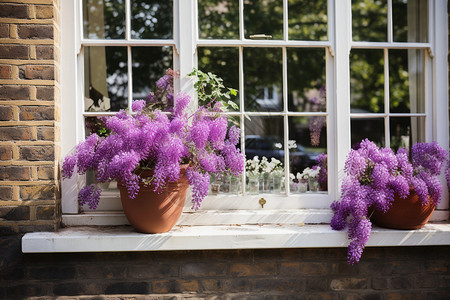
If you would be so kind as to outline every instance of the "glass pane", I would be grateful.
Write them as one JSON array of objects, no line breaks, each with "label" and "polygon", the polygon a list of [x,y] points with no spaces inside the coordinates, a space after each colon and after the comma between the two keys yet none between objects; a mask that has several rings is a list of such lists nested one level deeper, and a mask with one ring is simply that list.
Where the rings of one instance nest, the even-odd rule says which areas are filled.
[{"label": "glass pane", "polygon": [[246,111],[282,111],[283,107],[282,92],[282,52],[280,48],[244,48],[244,103]]},{"label": "glass pane", "polygon": [[391,117],[390,122],[391,147],[395,150],[401,147],[405,147],[408,149],[410,149],[412,145],[418,142],[425,142],[425,117],[399,117],[395,118]]},{"label": "glass pane", "polygon": [[198,0],[198,7],[199,37],[203,39],[239,39],[239,0]]},{"label": "glass pane", "polygon": [[372,113],[384,112],[384,59],[383,50],[365,49],[352,49],[350,57],[350,66],[351,102],[351,113],[361,113],[374,112]]},{"label": "glass pane", "polygon": [[[200,47],[198,50],[198,69],[207,72],[211,72],[223,79],[223,84],[228,88],[239,89],[239,48],[218,47],[204,48]],[[231,100],[238,104],[239,102],[239,97],[232,97]]]},{"label": "glass pane", "polygon": [[[258,117],[252,116],[251,120],[245,119],[245,153],[247,161],[246,167],[247,193],[253,194],[273,192],[273,182],[269,178],[276,173],[278,178],[279,183],[275,189],[281,192],[281,183],[284,176],[284,170],[281,164],[284,164],[284,151],[283,142],[284,138],[283,117]],[[272,162],[275,165],[269,167],[268,162]],[[273,166],[278,165],[275,170]]]},{"label": "glass pane", "polygon": [[424,55],[423,50],[418,50],[414,49],[408,50],[391,50],[389,52],[389,82],[390,104],[390,112],[401,113],[424,113]]},{"label": "glass pane", "polygon": [[384,118],[352,118],[351,121],[351,139],[352,147],[356,147],[362,140],[367,138],[375,143],[380,146],[385,146],[385,133]]},{"label": "glass pane", "polygon": [[84,37],[91,39],[125,39],[125,0],[83,0],[83,17]]},{"label": "glass pane", "polygon": [[289,40],[327,40],[327,24],[328,20],[327,13],[327,0],[321,0],[313,1],[307,0],[289,0],[288,12]]},{"label": "glass pane", "polygon": [[287,48],[287,61],[288,65],[287,69],[288,79],[288,109],[291,111],[305,112],[306,111],[321,112],[326,111],[326,81],[325,58],[325,49],[303,48]]},{"label": "glass pane", "polygon": [[154,89],[156,81],[165,74],[165,71],[173,65],[172,47],[133,47],[132,51],[133,93],[133,100],[142,99],[146,99],[149,93]]},{"label": "glass pane", "polygon": [[399,42],[428,42],[428,0],[392,0],[393,12],[393,27],[394,41]]},{"label": "glass pane", "polygon": [[244,0],[244,32],[245,38],[252,38],[253,35],[270,35],[274,39],[283,39],[283,0]]},{"label": "glass pane", "polygon": [[289,145],[288,143],[290,163],[289,164],[291,176],[291,181],[293,180],[295,184],[291,186],[291,192],[300,192],[305,191],[305,184],[308,183],[307,190],[315,192],[320,190],[327,191],[327,182],[326,161],[319,163],[318,159],[320,154],[327,154],[327,130],[326,117],[318,117],[289,117]]},{"label": "glass pane", "polygon": [[131,37],[137,39],[168,39],[172,38],[173,24],[173,1],[161,0],[131,0]]},{"label": "glass pane", "polygon": [[84,56],[85,100],[85,111],[117,111],[127,107],[128,78],[127,71],[127,47],[101,47],[85,47],[84,52]]},{"label": "glass pane", "polygon": [[352,32],[354,41],[387,42],[387,0],[352,0]]}]

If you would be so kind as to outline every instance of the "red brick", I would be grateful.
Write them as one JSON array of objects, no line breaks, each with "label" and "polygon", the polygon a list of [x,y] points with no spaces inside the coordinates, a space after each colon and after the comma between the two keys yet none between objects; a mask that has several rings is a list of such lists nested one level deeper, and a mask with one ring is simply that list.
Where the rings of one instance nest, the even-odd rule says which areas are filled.
[{"label": "red brick", "polygon": [[47,59],[49,60],[54,59],[54,47],[52,46],[42,45],[44,46],[36,46],[36,58],[39,59]]},{"label": "red brick", "polygon": [[38,185],[36,186],[21,186],[20,189],[20,196],[22,200],[51,200],[55,199],[55,187],[52,185],[46,185],[42,186]]},{"label": "red brick", "polygon": [[230,270],[231,277],[232,276],[240,277],[245,276],[255,276],[276,275],[277,271],[277,268],[275,263],[271,262],[264,262],[266,263],[244,264],[235,264],[231,265]]},{"label": "red brick", "polygon": [[56,99],[55,98],[55,91],[54,87],[50,86],[38,86],[37,88],[37,92],[36,96],[38,100],[44,100],[48,101]]},{"label": "red brick", "polygon": [[199,285],[197,281],[191,280],[167,280],[163,281],[154,281],[153,284],[153,291],[158,294],[176,293],[187,292],[197,292],[199,289]]},{"label": "red brick", "polygon": [[21,160],[34,161],[53,161],[54,159],[54,147],[52,146],[22,146],[20,147],[19,148],[19,157]]},{"label": "red brick", "polygon": [[39,120],[54,120],[54,107],[48,106],[24,106],[20,108],[19,118],[24,121]]},{"label": "red brick", "polygon": [[4,166],[0,168],[0,180],[9,180],[13,181],[18,180],[29,180],[30,178],[30,169],[29,167],[21,166]]},{"label": "red brick", "polygon": [[31,65],[29,66],[25,66],[20,68],[20,78],[23,79],[32,79],[51,80],[55,79],[55,71],[54,66],[35,65]]},{"label": "red brick", "polygon": [[0,145],[0,160],[4,161],[13,159],[12,158],[12,146],[8,145]]},{"label": "red brick", "polygon": [[24,39],[53,39],[54,35],[53,34],[53,26],[49,25],[18,25],[18,34],[19,38]]},{"label": "red brick", "polygon": [[11,66],[9,65],[0,65],[0,79],[10,79],[11,77]]},{"label": "red brick", "polygon": [[55,136],[54,131],[54,127],[38,127],[37,130],[37,139],[40,140],[54,140]]},{"label": "red brick", "polygon": [[2,206],[4,207],[0,207],[0,219],[8,220],[12,221],[25,220],[29,220],[30,218],[30,208],[26,206],[15,206],[17,207],[9,206]]},{"label": "red brick", "polygon": [[31,128],[27,127],[0,127],[0,141],[21,140],[31,140]]},{"label": "red brick", "polygon": [[304,274],[317,275],[330,273],[331,271],[330,265],[325,262],[324,263],[312,262],[286,262],[281,264],[280,269],[280,275],[299,275]]},{"label": "red brick", "polygon": [[26,5],[18,4],[14,4],[0,3],[0,17],[5,18],[28,18],[28,6]]},{"label": "red brick", "polygon": [[224,276],[226,273],[227,264],[221,263],[191,263],[189,264],[184,264],[182,267],[182,276],[189,277],[203,277],[220,276]]},{"label": "red brick", "polygon": [[53,6],[51,6],[39,5],[35,7],[36,11],[36,18],[41,19],[52,19],[53,17]]},{"label": "red brick", "polygon": [[0,186],[0,200],[5,200],[7,201],[12,200],[13,193],[12,191],[12,187],[8,186]]},{"label": "red brick", "polygon": [[54,167],[38,167],[38,179],[43,180],[51,180],[55,178],[55,171]]},{"label": "red brick", "polygon": [[7,38],[9,37],[9,33],[10,29],[9,28],[9,24],[0,24],[0,38]]},{"label": "red brick", "polygon": [[[29,100],[30,98],[30,90],[28,86],[19,86],[5,85],[1,85],[0,88],[0,99],[3,100]],[[1,48],[1,44],[0,47]],[[1,53],[1,49],[0,50]]]},{"label": "red brick", "polygon": [[12,107],[8,106],[0,106],[0,121],[8,121],[12,120],[13,115],[13,111]]},{"label": "red brick", "polygon": [[29,59],[29,46],[23,45],[0,44],[0,59]]}]

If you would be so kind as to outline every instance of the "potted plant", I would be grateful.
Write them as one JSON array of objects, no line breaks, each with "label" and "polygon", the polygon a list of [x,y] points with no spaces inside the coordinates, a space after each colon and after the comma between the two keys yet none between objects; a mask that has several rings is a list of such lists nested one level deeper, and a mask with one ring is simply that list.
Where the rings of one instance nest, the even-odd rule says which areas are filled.
[{"label": "potted plant", "polygon": [[408,151],[404,148],[399,149],[396,154],[389,148],[380,148],[366,138],[356,148],[351,150],[347,157],[344,169],[345,173],[341,189],[341,199],[332,203],[331,208],[335,212],[330,224],[333,230],[342,230],[348,226],[348,237],[350,241],[348,248],[348,264],[354,264],[358,262],[371,233],[372,223],[370,218],[373,212],[388,213],[400,199],[405,199],[412,195],[417,195],[415,202],[419,202],[419,206],[431,206],[433,211],[441,199],[442,189],[441,183],[437,177],[441,172],[441,167],[448,157],[448,153],[435,142],[429,143],[418,143],[412,146],[410,160]]},{"label": "potted plant", "polygon": [[[105,134],[92,133],[76,147],[75,151],[66,157],[63,163],[62,174],[65,178],[71,177],[74,172],[84,174],[89,170],[95,170],[98,183],[117,181],[125,213],[130,222],[138,231],[149,232],[162,232],[170,230],[180,216],[188,186],[192,186],[192,205],[195,210],[199,209],[202,201],[208,194],[210,175],[230,174],[239,175],[243,172],[245,160],[243,155],[237,147],[240,131],[236,126],[228,127],[227,117],[222,113],[226,104],[223,99],[228,99],[231,93],[235,94],[234,90],[222,91],[223,85],[209,87],[215,96],[194,111],[190,110],[191,97],[184,93],[173,94],[173,80],[177,73],[169,69],[165,75],[156,82],[156,91],[148,95],[147,100],[137,100],[132,103],[132,112],[123,110],[110,117],[102,118]],[[101,190],[95,183],[82,188],[79,193],[79,204],[86,204],[95,209],[99,202]],[[205,75],[200,71],[191,74],[196,80],[196,90],[202,93],[209,82],[221,82],[220,78],[212,74],[207,74],[200,80],[195,74]],[[141,204],[154,205],[154,199],[140,199],[147,198],[162,198],[163,203],[151,207],[148,213],[138,206]],[[132,208],[137,210],[139,221],[131,221]],[[147,220],[154,220],[157,229],[152,229],[152,225],[140,224]],[[168,225],[161,225],[165,219],[174,216],[175,220],[171,220]],[[155,217],[156,211],[163,212],[163,217]],[[182,203],[177,202],[177,196]]]}]

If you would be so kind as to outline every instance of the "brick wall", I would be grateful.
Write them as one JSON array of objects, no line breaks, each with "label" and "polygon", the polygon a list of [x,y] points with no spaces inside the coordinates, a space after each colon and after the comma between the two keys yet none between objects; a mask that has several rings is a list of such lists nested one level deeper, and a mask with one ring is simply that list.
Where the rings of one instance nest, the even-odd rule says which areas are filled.
[{"label": "brick wall", "polygon": [[59,82],[59,19],[58,0],[2,0],[0,4],[0,233],[7,233],[49,230],[54,230],[59,222],[59,194],[57,180],[57,163],[59,155]]},{"label": "brick wall", "polygon": [[71,296],[70,300],[81,299],[257,299],[368,299],[381,300],[414,299],[445,300],[450,294],[450,247],[418,247],[366,248],[361,262],[353,267],[346,264],[346,248],[322,249],[294,249],[198,251],[101,253],[65,254],[20,254],[20,236],[11,236],[0,240],[0,299],[22,299],[33,296],[43,299],[53,299],[58,296]]}]

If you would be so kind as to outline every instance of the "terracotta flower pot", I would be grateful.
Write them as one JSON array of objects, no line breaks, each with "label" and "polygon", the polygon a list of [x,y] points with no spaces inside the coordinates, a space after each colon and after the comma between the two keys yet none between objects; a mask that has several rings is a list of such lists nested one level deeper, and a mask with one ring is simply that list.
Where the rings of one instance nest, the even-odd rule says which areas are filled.
[{"label": "terracotta flower pot", "polygon": [[146,186],[141,183],[139,192],[135,199],[130,199],[126,187],[121,184],[118,185],[120,192],[121,199],[124,212],[129,222],[137,231],[145,233],[161,233],[170,231],[176,223],[181,215],[184,205],[189,185],[185,175],[186,168],[182,168],[180,180],[168,184],[161,193],[153,192],[154,186]]},{"label": "terracotta flower pot", "polygon": [[405,200],[396,195],[391,208],[385,213],[375,210],[371,218],[373,223],[381,227],[396,229],[403,229],[407,230],[412,229],[420,229],[428,222],[435,208],[435,206],[431,200],[428,205],[423,206],[413,188],[411,189],[410,194]]}]

